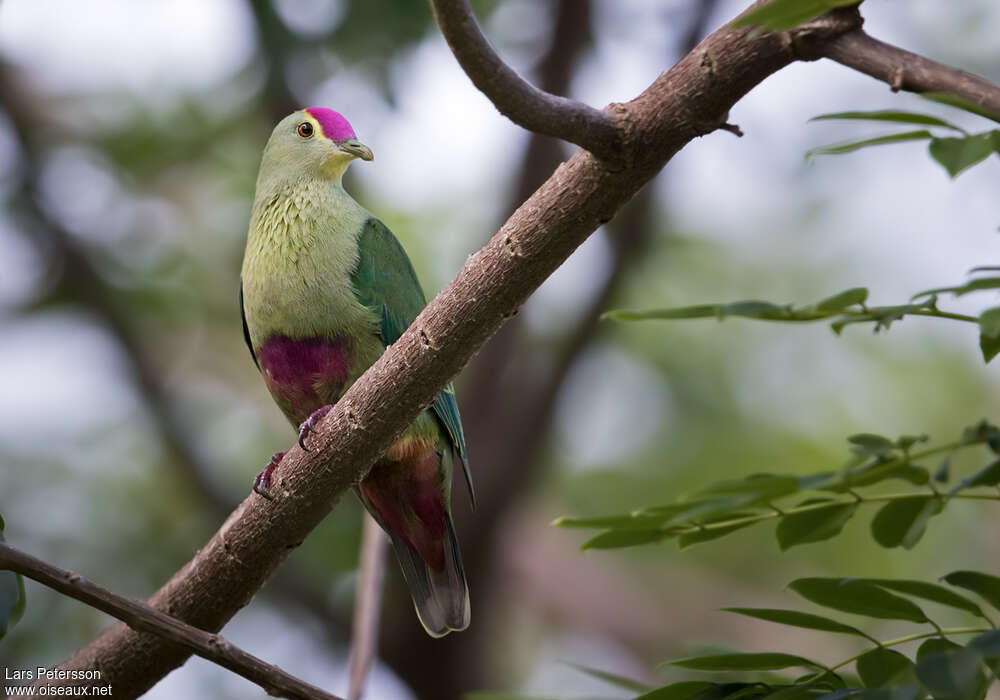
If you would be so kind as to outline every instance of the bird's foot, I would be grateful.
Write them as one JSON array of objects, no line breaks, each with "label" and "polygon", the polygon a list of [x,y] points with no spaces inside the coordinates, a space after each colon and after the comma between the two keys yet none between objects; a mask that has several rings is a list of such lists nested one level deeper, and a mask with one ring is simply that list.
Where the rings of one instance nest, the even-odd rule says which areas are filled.
[{"label": "bird's foot", "polygon": [[272,474],[278,466],[286,452],[283,451],[274,453],[265,468],[256,476],[253,486],[253,491],[268,500],[273,500],[273,496],[269,492]]},{"label": "bird's foot", "polygon": [[327,405],[318,409],[311,414],[308,419],[301,424],[299,428],[298,439],[298,443],[302,450],[307,452],[310,451],[304,444],[305,438],[311,433],[315,433],[317,425],[333,407],[332,405]]}]

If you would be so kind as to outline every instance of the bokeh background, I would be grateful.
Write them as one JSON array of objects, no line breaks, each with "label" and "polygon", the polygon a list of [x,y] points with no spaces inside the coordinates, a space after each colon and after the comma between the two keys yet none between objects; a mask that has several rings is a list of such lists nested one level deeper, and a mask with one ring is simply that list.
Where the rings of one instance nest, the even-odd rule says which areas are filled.
[{"label": "bokeh background", "polygon": [[[555,516],[604,514],[664,503],[713,480],[761,471],[815,471],[839,467],[846,457],[844,437],[855,432],[924,433],[949,441],[966,425],[996,412],[996,368],[981,365],[975,328],[936,319],[907,320],[881,335],[855,326],[836,339],[827,327],[701,321],[624,325],[596,320],[601,310],[759,298],[806,303],[851,286],[870,286],[874,303],[900,303],[919,289],[960,282],[972,266],[998,262],[998,159],[950,180],[919,145],[899,145],[805,163],[808,148],[883,129],[806,120],[823,112],[894,107],[929,111],[981,130],[989,125],[825,61],[791,66],[754,91],[730,115],[747,136],[718,132],[692,142],[610,225],[593,236],[495,337],[457,381],[482,506],[474,516],[457,488],[455,508],[472,586],[474,616],[471,630],[436,643],[423,636],[392,564],[389,568],[382,649],[369,698],[450,700],[472,690],[501,690],[563,698],[628,696],[574,668],[577,663],[652,681],[677,678],[655,664],[707,644],[813,653],[833,661],[855,647],[714,612],[724,605],[795,605],[784,584],[799,575],[935,575],[998,561],[991,507],[950,507],[914,551],[883,550],[871,542],[859,517],[841,538],[780,554],[767,526],[680,553],[670,544],[613,553],[578,551],[585,535],[549,526]],[[330,106],[346,114],[377,160],[353,166],[346,186],[400,236],[431,296],[573,149],[526,133],[500,116],[459,70],[421,1],[411,0],[88,0],[5,0],[0,7],[0,501],[10,542],[127,595],[146,597],[191,556],[243,496],[270,454],[291,444],[292,433],[260,382],[242,339],[235,294],[259,155],[275,121],[300,106]],[[493,0],[475,5],[486,31],[506,59],[538,85],[598,105],[633,98],[698,39],[743,9],[741,0]],[[224,632],[235,644],[337,693],[346,689],[347,628],[355,578],[361,509],[347,497]],[[871,34],[1000,81],[1000,8],[992,0],[872,2],[863,6]],[[111,618],[29,583],[26,617],[0,645],[3,666],[54,665],[109,624]],[[255,698],[263,690],[195,658],[151,690],[148,698]],[[981,298],[947,304],[976,314]]]}]

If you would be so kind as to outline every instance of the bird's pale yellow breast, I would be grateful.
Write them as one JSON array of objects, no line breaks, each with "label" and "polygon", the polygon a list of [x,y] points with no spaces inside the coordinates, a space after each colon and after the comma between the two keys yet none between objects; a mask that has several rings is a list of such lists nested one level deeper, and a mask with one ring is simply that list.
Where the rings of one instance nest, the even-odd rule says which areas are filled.
[{"label": "bird's pale yellow breast", "polygon": [[354,335],[373,322],[372,313],[357,301],[352,289],[351,276],[358,263],[358,236],[369,214],[337,184],[316,180],[282,188],[270,193],[259,192],[252,211],[246,250],[241,273],[246,320],[254,347],[258,347],[272,334],[279,333],[293,338],[317,337],[343,332]]}]

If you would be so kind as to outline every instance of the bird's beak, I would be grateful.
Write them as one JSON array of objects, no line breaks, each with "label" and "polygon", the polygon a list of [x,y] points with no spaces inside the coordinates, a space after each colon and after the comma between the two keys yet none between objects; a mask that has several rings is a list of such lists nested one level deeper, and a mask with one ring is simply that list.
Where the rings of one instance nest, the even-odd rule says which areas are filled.
[{"label": "bird's beak", "polygon": [[348,139],[343,141],[337,142],[337,146],[341,151],[366,161],[372,161],[374,157],[371,149],[366,146],[356,139]]}]

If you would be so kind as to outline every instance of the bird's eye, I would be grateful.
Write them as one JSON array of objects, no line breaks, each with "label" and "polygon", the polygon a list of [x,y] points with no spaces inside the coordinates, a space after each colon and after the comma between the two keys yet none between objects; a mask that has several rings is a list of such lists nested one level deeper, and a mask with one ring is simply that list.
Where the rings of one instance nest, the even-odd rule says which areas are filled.
[{"label": "bird's eye", "polygon": [[314,131],[312,124],[308,122],[303,122],[298,125],[296,130],[298,135],[303,138],[309,138],[313,135]]}]

